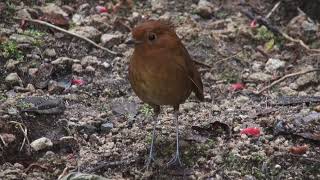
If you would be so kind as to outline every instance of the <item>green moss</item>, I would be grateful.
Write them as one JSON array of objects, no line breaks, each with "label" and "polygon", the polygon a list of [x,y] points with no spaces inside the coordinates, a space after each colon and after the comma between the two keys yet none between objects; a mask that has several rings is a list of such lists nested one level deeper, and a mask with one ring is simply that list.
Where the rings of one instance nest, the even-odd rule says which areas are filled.
[{"label": "green moss", "polygon": [[0,46],[0,51],[3,57],[10,59],[8,58],[10,58],[18,60],[23,60],[24,57],[21,51],[19,50],[16,42],[11,40],[9,40],[5,42],[1,45]]},{"label": "green moss", "polygon": [[144,116],[149,117],[150,117],[154,114],[153,109],[150,105],[146,104],[142,105],[144,106],[141,106],[140,110],[139,110]]},{"label": "green moss", "polygon": [[252,153],[251,155],[244,158],[232,153],[230,153],[225,157],[225,161],[224,162],[228,170],[235,170],[241,173],[242,176],[247,175],[252,175],[258,179],[264,179],[266,178],[264,174],[261,170],[261,168],[263,164],[263,162],[265,162],[267,158],[257,153]]}]

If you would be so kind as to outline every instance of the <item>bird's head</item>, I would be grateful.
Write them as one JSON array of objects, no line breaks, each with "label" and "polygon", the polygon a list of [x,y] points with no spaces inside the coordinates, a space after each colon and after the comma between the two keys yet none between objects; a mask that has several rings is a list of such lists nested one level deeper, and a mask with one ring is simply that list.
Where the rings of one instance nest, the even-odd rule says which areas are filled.
[{"label": "bird's head", "polygon": [[169,48],[174,47],[179,39],[176,34],[173,26],[170,22],[166,21],[158,20],[148,20],[144,22],[135,27],[132,31],[132,39],[127,42],[127,44],[134,44],[135,48],[135,49],[139,49],[145,51],[153,50],[161,48]]}]

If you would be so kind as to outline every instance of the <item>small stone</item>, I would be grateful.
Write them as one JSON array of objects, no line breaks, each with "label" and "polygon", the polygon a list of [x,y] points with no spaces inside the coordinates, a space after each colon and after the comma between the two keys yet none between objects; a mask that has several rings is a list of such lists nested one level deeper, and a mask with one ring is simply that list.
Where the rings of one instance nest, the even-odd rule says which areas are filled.
[{"label": "small stone", "polygon": [[83,71],[83,69],[81,64],[73,64],[72,67],[72,71],[78,73],[84,72]]},{"label": "small stone", "polygon": [[295,83],[290,83],[289,86],[291,89],[296,90],[298,89],[298,85]]},{"label": "small stone", "polygon": [[7,83],[10,85],[18,85],[22,86],[22,81],[18,74],[16,73],[10,73],[10,74],[6,76],[5,81]]},{"label": "small stone", "polygon": [[102,66],[107,69],[111,66],[109,63],[105,62],[104,63],[103,61]]},{"label": "small stone", "polygon": [[249,97],[241,95],[242,96],[240,96],[234,101],[238,104],[243,104],[249,101]]},{"label": "small stone", "polygon": [[261,70],[263,66],[263,63],[262,62],[254,61],[252,65],[252,70],[256,72],[262,71]]},{"label": "small stone", "polygon": [[102,45],[108,48],[110,48],[116,45],[119,45],[121,43],[122,39],[123,36],[120,34],[103,34],[100,39]]},{"label": "small stone", "polygon": [[48,84],[48,92],[51,94],[55,94],[63,92],[66,88],[62,83],[58,83],[57,81],[51,80],[50,80]]},{"label": "small stone", "polygon": [[294,90],[289,87],[285,86],[286,87],[283,87],[280,89],[283,94],[289,96],[293,96],[298,94],[298,92]]},{"label": "small stone", "polygon": [[13,34],[8,38],[11,40],[16,41],[19,45],[19,43],[22,44],[24,43],[31,44],[36,41],[35,40],[33,37],[20,34]]},{"label": "small stone", "polygon": [[[297,84],[298,88],[300,88],[304,87],[309,84],[314,83],[318,83],[320,78],[319,79],[319,74],[318,76],[317,72],[311,72],[300,76],[295,82]],[[310,66],[306,68],[305,69],[305,70],[312,69],[314,68]]]},{"label": "small stone", "polygon": [[66,57],[60,57],[55,60],[51,62],[51,64],[58,65],[63,65],[76,63],[80,63],[80,60],[70,58]]},{"label": "small stone", "polygon": [[97,65],[101,63],[98,59],[97,57],[93,56],[86,56],[81,59],[81,64],[84,68],[85,67],[89,65],[93,66]]},{"label": "small stone", "polygon": [[7,70],[11,71],[15,69],[16,65],[20,63],[21,62],[11,59],[9,59],[6,64],[5,66],[6,70]]},{"label": "small stone", "polygon": [[21,9],[16,12],[16,16],[20,18],[24,18],[31,19],[32,18],[30,14],[27,9]]},{"label": "small stone", "polygon": [[16,136],[14,134],[2,133],[0,134],[2,139],[3,143],[9,144],[15,141],[16,140]]},{"label": "small stone", "polygon": [[275,165],[275,169],[281,169],[281,165],[277,164]]},{"label": "small stone", "polygon": [[320,112],[320,105],[318,105],[314,107],[314,109],[316,112]]},{"label": "small stone", "polygon": [[19,113],[17,109],[17,108],[12,107],[8,109],[8,114],[15,116],[16,115]]},{"label": "small stone", "polygon": [[272,78],[272,76],[268,74],[260,72],[257,72],[252,74],[249,76],[249,80],[250,79],[254,81],[259,81],[263,82],[270,81]]},{"label": "small stone", "polygon": [[21,164],[19,163],[14,163],[14,165],[13,166],[18,169],[22,169],[21,170],[26,168]]},{"label": "small stone", "polygon": [[282,60],[276,59],[271,58],[267,61],[266,66],[265,68],[267,72],[272,72],[276,71],[285,67],[285,61],[280,61]]},{"label": "small stone", "polygon": [[166,0],[151,0],[151,9],[154,11],[161,10],[165,9],[168,3],[168,1]]},{"label": "small stone", "polygon": [[53,146],[53,144],[51,140],[45,137],[41,137],[43,138],[40,138],[32,142],[30,145],[33,149],[33,150],[37,151]]},{"label": "small stone", "polygon": [[245,175],[244,178],[244,180],[256,180],[256,178],[254,176],[250,175]]},{"label": "small stone", "polygon": [[84,16],[80,14],[74,14],[72,17],[72,23],[74,23],[75,25],[79,25],[78,26],[82,24],[84,20]]},{"label": "small stone", "polygon": [[214,9],[214,5],[211,3],[205,0],[200,0],[198,3],[198,5],[196,9],[197,15],[198,13],[201,17],[206,18],[210,18],[212,15]]},{"label": "small stone", "polygon": [[48,3],[46,6],[42,7],[41,6],[41,11],[46,14],[58,14],[63,16],[64,17],[68,17],[68,14],[66,12],[65,13],[63,9],[56,5],[56,3]]},{"label": "small stone", "polygon": [[114,127],[113,123],[109,122],[101,124],[100,130],[102,131],[100,132],[106,133],[107,133],[107,134],[111,132],[112,128]]},{"label": "small stone", "polygon": [[249,137],[245,134],[241,134],[241,139],[247,139]]},{"label": "small stone", "polygon": [[96,70],[92,65],[91,67],[90,65],[86,67],[85,70],[87,72],[94,72]]},{"label": "small stone", "polygon": [[35,92],[35,88],[33,84],[27,84],[26,89],[27,91],[31,92]]},{"label": "small stone", "polygon": [[76,26],[76,27],[70,30],[70,32],[72,32],[85,37],[95,41],[97,41],[101,35],[101,32],[94,27],[92,26]]},{"label": "small stone", "polygon": [[106,149],[110,149],[114,148],[114,144],[115,146],[114,142],[107,142],[106,147]]},{"label": "small stone", "polygon": [[48,49],[45,49],[44,54],[45,55],[49,57],[55,57],[56,56],[56,52],[55,49],[50,48],[46,48]]}]

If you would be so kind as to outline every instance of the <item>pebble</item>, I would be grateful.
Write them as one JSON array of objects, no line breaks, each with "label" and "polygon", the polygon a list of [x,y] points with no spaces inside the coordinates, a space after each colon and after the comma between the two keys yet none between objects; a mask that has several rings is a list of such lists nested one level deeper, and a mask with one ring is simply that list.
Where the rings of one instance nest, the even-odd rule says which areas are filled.
[{"label": "pebble", "polygon": [[249,76],[249,80],[250,79],[254,81],[259,81],[263,82],[270,81],[272,78],[272,76],[268,74],[260,72],[255,72],[257,73],[253,73]]},{"label": "pebble", "polygon": [[57,54],[55,50],[56,49],[48,48],[46,50],[45,48],[44,55],[45,55],[49,57],[55,57]]},{"label": "pebble", "polygon": [[114,126],[114,124],[110,122],[105,123],[101,124],[100,130],[104,133],[108,133],[107,134],[111,132],[111,131]]},{"label": "pebble", "polygon": [[197,15],[198,13],[201,17],[206,18],[210,18],[212,16],[214,8],[214,5],[211,3],[205,0],[200,0],[198,3],[198,5],[196,9]]},{"label": "pebble", "polygon": [[10,73],[10,74],[6,76],[5,81],[7,83],[10,85],[21,85],[22,87],[22,81],[17,73]]},{"label": "pebble", "polygon": [[282,61],[278,59],[270,58],[267,62],[265,68],[267,72],[274,72],[285,67],[285,63],[287,62],[283,61]]},{"label": "pebble", "polygon": [[31,146],[33,150],[37,151],[53,146],[53,144],[51,140],[45,137],[43,137],[38,139],[37,139],[33,141],[30,145]]}]

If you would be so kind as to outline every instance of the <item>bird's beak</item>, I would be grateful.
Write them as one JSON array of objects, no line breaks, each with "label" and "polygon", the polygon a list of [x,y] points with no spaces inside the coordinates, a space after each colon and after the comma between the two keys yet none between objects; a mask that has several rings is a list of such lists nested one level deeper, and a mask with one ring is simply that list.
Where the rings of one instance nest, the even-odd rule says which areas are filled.
[{"label": "bird's beak", "polygon": [[139,41],[138,41],[134,39],[130,39],[124,43],[130,46],[140,44],[143,42]]}]

